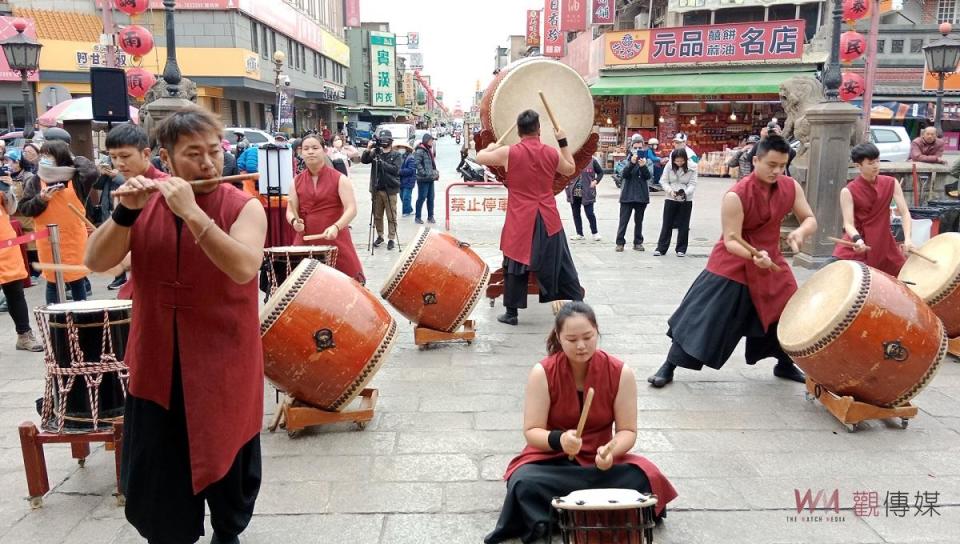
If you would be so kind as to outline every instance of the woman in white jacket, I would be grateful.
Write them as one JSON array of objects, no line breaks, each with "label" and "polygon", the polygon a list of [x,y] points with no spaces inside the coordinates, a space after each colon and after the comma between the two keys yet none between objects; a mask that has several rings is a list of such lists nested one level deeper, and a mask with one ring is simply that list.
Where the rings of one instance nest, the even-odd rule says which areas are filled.
[{"label": "woman in white jacket", "polygon": [[661,185],[666,194],[664,205],[662,227],[654,257],[666,254],[671,242],[673,227],[678,230],[677,244],[676,249],[678,257],[684,257],[687,250],[689,233],[689,226],[692,209],[692,198],[695,191],[697,178],[697,164],[689,162],[686,150],[680,149],[674,152],[672,156],[672,163],[665,168],[661,178]]}]

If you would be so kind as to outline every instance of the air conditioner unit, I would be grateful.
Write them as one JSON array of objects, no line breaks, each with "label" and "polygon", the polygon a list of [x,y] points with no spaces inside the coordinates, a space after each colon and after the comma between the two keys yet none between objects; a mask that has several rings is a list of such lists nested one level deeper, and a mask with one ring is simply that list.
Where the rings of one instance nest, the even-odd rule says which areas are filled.
[{"label": "air conditioner unit", "polygon": [[634,24],[633,28],[640,29],[649,27],[649,11],[642,11],[634,17]]}]

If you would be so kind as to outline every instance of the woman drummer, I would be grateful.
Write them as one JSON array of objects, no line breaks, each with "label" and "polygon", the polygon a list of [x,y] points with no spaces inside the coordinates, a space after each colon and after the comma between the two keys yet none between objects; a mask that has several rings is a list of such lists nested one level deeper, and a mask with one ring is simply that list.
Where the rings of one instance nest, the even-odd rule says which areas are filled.
[{"label": "woman drummer", "polygon": [[[484,539],[487,544],[518,538],[528,543],[542,536],[550,522],[550,502],[553,497],[564,496],[575,490],[597,488],[625,488],[658,495],[657,517],[665,516],[665,506],[678,495],[672,485],[653,463],[641,456],[628,453],[635,446],[637,425],[636,384],[634,372],[620,360],[597,348],[599,332],[594,311],[583,302],[569,302],[559,311],[547,342],[548,356],[533,367],[528,379],[524,409],[524,434],[527,444],[522,453],[511,461],[504,476],[507,481],[507,495],[495,530]],[[582,437],[577,437],[576,429],[581,413],[585,390],[595,389]]]},{"label": "woman drummer", "polygon": [[323,240],[327,240],[338,248],[336,268],[348,276],[364,284],[365,277],[348,228],[350,223],[356,215],[356,203],[350,179],[334,168],[326,165],[325,145],[319,136],[311,134],[301,140],[301,152],[306,168],[294,179],[294,191],[290,192],[286,215],[287,220],[297,233],[294,245],[311,245],[304,242],[304,235],[320,235]]}]

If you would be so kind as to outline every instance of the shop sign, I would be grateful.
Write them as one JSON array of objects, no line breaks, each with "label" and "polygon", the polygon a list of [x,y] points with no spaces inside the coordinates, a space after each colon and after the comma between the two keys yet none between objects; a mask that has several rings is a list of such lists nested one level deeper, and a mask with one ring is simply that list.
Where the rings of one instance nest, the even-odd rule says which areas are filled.
[{"label": "shop sign", "polygon": [[526,27],[526,46],[539,47],[541,43],[540,32],[540,10],[527,10]]},{"label": "shop sign", "polygon": [[[922,91],[937,91],[939,83],[939,74],[925,69],[922,84]],[[946,74],[944,81],[944,91],[960,91],[960,66],[958,66],[958,71]]]},{"label": "shop sign", "polygon": [[560,30],[564,32],[584,31],[586,27],[586,5],[587,0],[562,0]]},{"label": "shop sign", "polygon": [[328,101],[334,101],[341,100],[345,98],[345,89],[344,89],[325,82],[323,90],[324,99]]},{"label": "shop sign", "polygon": [[419,49],[420,41],[420,36],[419,32],[407,32],[407,49]]},{"label": "shop sign", "polygon": [[422,53],[410,53],[410,64],[409,68],[413,70],[423,70],[424,66],[423,55]]},{"label": "shop sign", "polygon": [[634,30],[605,33],[604,62],[606,66],[622,65],[685,63],[710,63],[801,59],[803,52],[804,20],[777,21]]},{"label": "shop sign", "polygon": [[396,40],[394,34],[371,31],[370,36],[371,93],[371,106],[396,106],[395,57],[395,50]]},{"label": "shop sign", "polygon": [[[92,67],[107,67],[107,50],[105,46],[97,44],[92,46],[91,50],[78,50],[75,55],[77,70],[88,70]],[[129,58],[127,54],[118,49],[115,53],[116,67],[121,68],[125,68],[129,66],[128,62]]]},{"label": "shop sign", "polygon": [[564,36],[560,29],[560,0],[545,0],[544,17],[543,50],[543,56],[559,58],[563,56],[564,45]]},{"label": "shop sign", "polygon": [[615,24],[615,13],[616,9],[615,4],[615,0],[592,0],[592,6],[591,13],[592,25]]}]

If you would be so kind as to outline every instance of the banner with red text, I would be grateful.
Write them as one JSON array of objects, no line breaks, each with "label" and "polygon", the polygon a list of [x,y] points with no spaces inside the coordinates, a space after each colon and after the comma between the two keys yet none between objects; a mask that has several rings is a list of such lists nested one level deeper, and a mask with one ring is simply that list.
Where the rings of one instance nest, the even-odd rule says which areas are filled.
[{"label": "banner with red text", "polygon": [[560,0],[545,0],[544,17],[543,46],[542,56],[559,58],[563,56],[564,52],[564,39],[560,29]]},{"label": "banner with red text", "polygon": [[540,10],[527,10],[526,27],[526,46],[539,47],[541,43],[540,30]]},{"label": "banner with red text", "polygon": [[587,0],[562,0],[560,31],[567,32],[582,31],[586,29],[586,6]]},{"label": "banner with red text", "polygon": [[615,0],[592,0],[591,19],[592,24],[598,25],[605,24],[615,24]]}]

